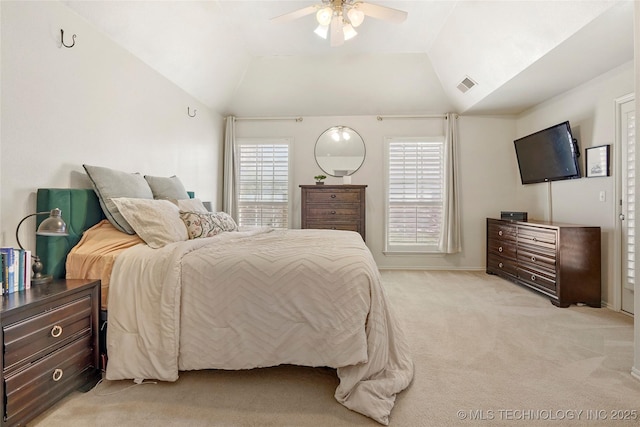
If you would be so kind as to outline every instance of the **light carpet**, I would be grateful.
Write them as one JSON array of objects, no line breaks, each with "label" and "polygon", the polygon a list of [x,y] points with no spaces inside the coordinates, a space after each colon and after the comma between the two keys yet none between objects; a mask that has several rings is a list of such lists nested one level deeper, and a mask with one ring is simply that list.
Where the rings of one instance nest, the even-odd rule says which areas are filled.
[{"label": "light carpet", "polygon": [[[396,313],[404,324],[414,358],[416,373],[412,385],[399,395],[390,418],[390,426],[559,425],[568,426],[640,425],[640,382],[630,375],[633,359],[633,318],[607,309],[573,305],[564,309],[553,306],[547,298],[522,287],[483,272],[421,271],[382,271],[383,283]],[[346,409],[332,397],[338,381],[333,369],[281,366],[247,371],[211,371],[183,372],[177,382],[135,385],[127,381],[104,381],[87,393],[74,393],[29,424],[37,427],[119,426],[380,426],[375,421]]]}]

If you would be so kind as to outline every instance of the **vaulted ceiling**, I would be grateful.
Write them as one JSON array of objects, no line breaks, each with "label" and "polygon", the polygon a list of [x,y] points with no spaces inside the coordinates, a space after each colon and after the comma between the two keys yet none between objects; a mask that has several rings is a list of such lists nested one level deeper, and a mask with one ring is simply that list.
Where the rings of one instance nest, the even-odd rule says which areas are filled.
[{"label": "vaulted ceiling", "polygon": [[[338,47],[330,47],[329,42],[312,33],[316,25],[314,14],[286,23],[273,23],[270,18],[322,1],[215,0],[202,1],[64,1],[66,5],[167,78],[218,113],[245,116],[420,114],[452,111],[468,114],[516,114],[542,101],[572,88],[633,59],[633,0],[592,0],[564,1],[552,0],[368,1],[408,12],[407,21],[398,24],[366,17],[355,38]],[[466,76],[478,84],[463,94],[457,87]]]}]

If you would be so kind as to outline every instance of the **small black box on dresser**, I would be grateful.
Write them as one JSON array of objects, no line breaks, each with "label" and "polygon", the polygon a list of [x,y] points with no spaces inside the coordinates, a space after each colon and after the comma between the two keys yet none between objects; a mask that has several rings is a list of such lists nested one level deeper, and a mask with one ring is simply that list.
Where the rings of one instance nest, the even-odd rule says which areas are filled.
[{"label": "small black box on dresser", "polygon": [[499,219],[508,220],[523,221],[527,221],[527,212],[515,211],[501,211],[501,218]]}]

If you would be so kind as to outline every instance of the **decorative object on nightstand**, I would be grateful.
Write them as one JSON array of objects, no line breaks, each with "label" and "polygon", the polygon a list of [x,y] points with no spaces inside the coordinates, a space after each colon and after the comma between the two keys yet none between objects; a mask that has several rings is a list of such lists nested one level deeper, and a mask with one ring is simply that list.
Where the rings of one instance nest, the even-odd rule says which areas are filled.
[{"label": "decorative object on nightstand", "polygon": [[[38,227],[35,235],[46,236],[67,236],[66,225],[61,216],[61,209],[55,208],[49,212],[39,212],[27,215],[18,224],[16,231],[16,240],[20,249],[24,250],[24,247],[21,245],[19,237],[19,229],[23,222],[30,217],[40,215],[50,215]],[[47,283],[52,280],[52,276],[48,275],[43,275],[42,272],[44,267],[38,256],[34,253],[32,258],[33,260],[33,267],[32,265],[33,274],[31,280],[31,284],[35,285]]]}]

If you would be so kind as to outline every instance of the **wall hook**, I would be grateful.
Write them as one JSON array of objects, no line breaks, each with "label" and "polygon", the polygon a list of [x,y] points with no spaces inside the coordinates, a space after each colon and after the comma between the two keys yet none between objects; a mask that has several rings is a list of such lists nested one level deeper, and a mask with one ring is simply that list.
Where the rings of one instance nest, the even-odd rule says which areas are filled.
[{"label": "wall hook", "polygon": [[72,37],[73,43],[70,45],[65,44],[64,41],[64,31],[65,30],[61,29],[61,43],[64,47],[69,48],[73,48],[71,47],[75,46],[75,42],[76,34],[73,34]]},{"label": "wall hook", "polygon": [[196,115],[196,111],[198,110],[194,109],[193,114],[192,116],[190,112],[190,107],[188,107],[188,116],[191,117],[195,117]]}]

